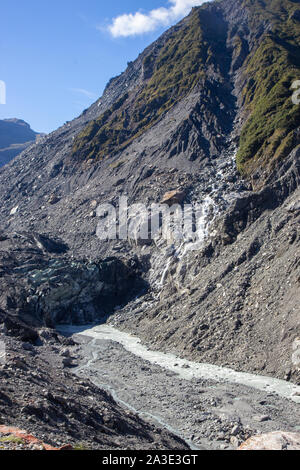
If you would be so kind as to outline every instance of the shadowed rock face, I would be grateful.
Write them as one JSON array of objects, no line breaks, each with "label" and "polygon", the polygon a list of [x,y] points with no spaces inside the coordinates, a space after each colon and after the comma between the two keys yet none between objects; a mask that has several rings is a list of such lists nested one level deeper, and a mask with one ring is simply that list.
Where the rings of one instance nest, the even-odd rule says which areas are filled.
[{"label": "shadowed rock face", "polygon": [[0,167],[7,163],[33,143],[35,142],[38,133],[34,132],[26,122],[22,120],[16,119],[7,119],[5,120],[0,120]]},{"label": "shadowed rock face", "polygon": [[114,307],[127,301],[133,296],[140,292],[146,284],[139,279],[137,266],[133,262],[129,265],[116,258],[111,258],[98,262],[76,261],[66,257],[67,248],[65,244],[37,234],[17,233],[7,236],[2,233],[0,239],[0,277],[1,281],[0,294],[0,307],[6,312],[31,325],[42,325],[53,326],[58,323],[68,323],[83,324],[102,319],[113,311]]}]

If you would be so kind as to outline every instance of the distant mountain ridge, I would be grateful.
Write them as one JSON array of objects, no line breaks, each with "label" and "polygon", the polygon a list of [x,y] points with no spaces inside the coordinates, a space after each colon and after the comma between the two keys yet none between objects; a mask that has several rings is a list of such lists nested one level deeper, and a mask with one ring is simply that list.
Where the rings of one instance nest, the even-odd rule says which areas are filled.
[{"label": "distant mountain ridge", "polygon": [[23,120],[15,118],[0,120],[0,167],[7,163],[24,150],[31,144],[34,142],[39,134],[31,129],[30,125]]}]

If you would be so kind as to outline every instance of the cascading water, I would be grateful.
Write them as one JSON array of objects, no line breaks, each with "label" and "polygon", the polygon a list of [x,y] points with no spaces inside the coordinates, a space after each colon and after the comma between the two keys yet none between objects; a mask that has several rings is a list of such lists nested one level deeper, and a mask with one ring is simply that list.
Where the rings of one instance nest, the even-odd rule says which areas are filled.
[{"label": "cascading water", "polygon": [[185,217],[189,218],[193,217],[195,222],[193,232],[183,230],[184,237],[176,237],[176,230],[172,224],[170,226],[170,236],[168,241],[156,240],[155,242],[157,249],[156,253],[152,257],[152,268],[150,273],[151,283],[154,289],[161,290],[166,283],[170,267],[174,261],[182,263],[189,252],[201,250],[206,240],[210,234],[211,227],[216,218],[222,214],[230,205],[230,204],[246,190],[238,175],[236,167],[236,155],[237,149],[235,144],[231,143],[224,155],[213,161],[204,187],[202,182],[198,184],[188,196],[191,202],[185,208]]}]

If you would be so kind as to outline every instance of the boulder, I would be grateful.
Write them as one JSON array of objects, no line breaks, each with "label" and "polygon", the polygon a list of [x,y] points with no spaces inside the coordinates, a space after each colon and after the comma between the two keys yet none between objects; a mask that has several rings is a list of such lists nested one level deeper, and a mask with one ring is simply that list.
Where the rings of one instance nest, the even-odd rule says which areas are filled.
[{"label": "boulder", "polygon": [[174,190],[166,193],[164,195],[161,201],[159,202],[162,204],[168,204],[166,205],[171,206],[174,204],[181,204],[183,201],[186,195],[186,194],[184,191],[180,190]]},{"label": "boulder", "polygon": [[[20,429],[16,427],[1,425],[0,428],[0,437],[4,436],[11,437],[16,438],[14,439],[19,439],[23,446],[23,450],[34,450],[57,451],[64,451],[69,450],[67,451],[73,450],[72,445],[66,445],[59,447],[54,447],[50,445],[46,444],[31,434],[24,430]],[[11,441],[9,440],[6,442],[13,442],[13,438]]]},{"label": "boulder", "polygon": [[60,198],[54,194],[51,194],[49,198],[48,197],[48,202],[50,205],[54,205],[60,201]]},{"label": "boulder", "polygon": [[240,446],[238,450],[300,450],[300,433],[285,432],[281,431],[277,431],[255,436],[250,438]]},{"label": "boulder", "polygon": [[300,201],[298,200],[294,201],[293,201],[288,205],[287,210],[290,212],[299,212],[300,210]]}]

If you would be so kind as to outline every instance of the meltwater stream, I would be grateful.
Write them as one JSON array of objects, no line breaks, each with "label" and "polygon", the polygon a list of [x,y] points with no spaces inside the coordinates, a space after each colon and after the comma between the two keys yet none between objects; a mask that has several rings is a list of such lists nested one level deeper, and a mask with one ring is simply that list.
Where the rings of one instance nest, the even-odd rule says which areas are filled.
[{"label": "meltwater stream", "polygon": [[[167,423],[160,418],[160,417],[149,412],[139,410],[127,402],[123,400],[118,396],[118,392],[111,385],[97,381],[97,386],[102,388],[106,391],[109,392],[112,397],[118,404],[143,418],[149,418],[163,428],[167,429],[168,431],[184,440],[179,431],[175,429]],[[98,353],[92,350],[91,358],[86,364],[78,367],[77,370],[77,374],[81,371],[86,369],[88,370],[90,365],[98,360]],[[186,440],[186,442],[192,450],[204,450],[199,447],[194,445],[192,441]],[[98,338],[94,338],[92,341],[91,346],[96,346],[95,344]]]},{"label": "meltwater stream", "polygon": [[296,403],[300,403],[300,386],[278,379],[270,377],[235,371],[225,367],[210,364],[194,362],[179,358],[173,354],[150,350],[142,344],[139,338],[130,334],[121,331],[109,325],[102,324],[85,330],[81,327],[71,326],[60,326],[59,331],[66,334],[79,334],[97,339],[114,341],[120,344],[129,352],[153,364],[158,365],[167,370],[172,371],[179,375],[182,379],[191,380],[195,378],[226,382],[248,386],[264,392],[273,393],[283,398],[291,400]]},{"label": "meltwater stream", "polygon": [[[77,338],[77,342],[81,343],[79,366],[74,369],[75,374],[91,379],[94,384],[110,393],[119,405],[137,414],[141,417],[166,429],[183,439],[193,450],[220,448],[219,435],[224,427],[224,423],[241,422],[244,427],[265,432],[277,430],[282,428],[295,431],[299,423],[297,419],[299,415],[300,387],[281,380],[236,371],[223,367],[192,362],[173,355],[151,350],[142,344],[139,338],[119,330],[109,325],[105,324],[96,326],[62,326],[58,328],[61,333],[69,336],[75,334]],[[270,420],[257,426],[255,415],[269,413]]]}]

